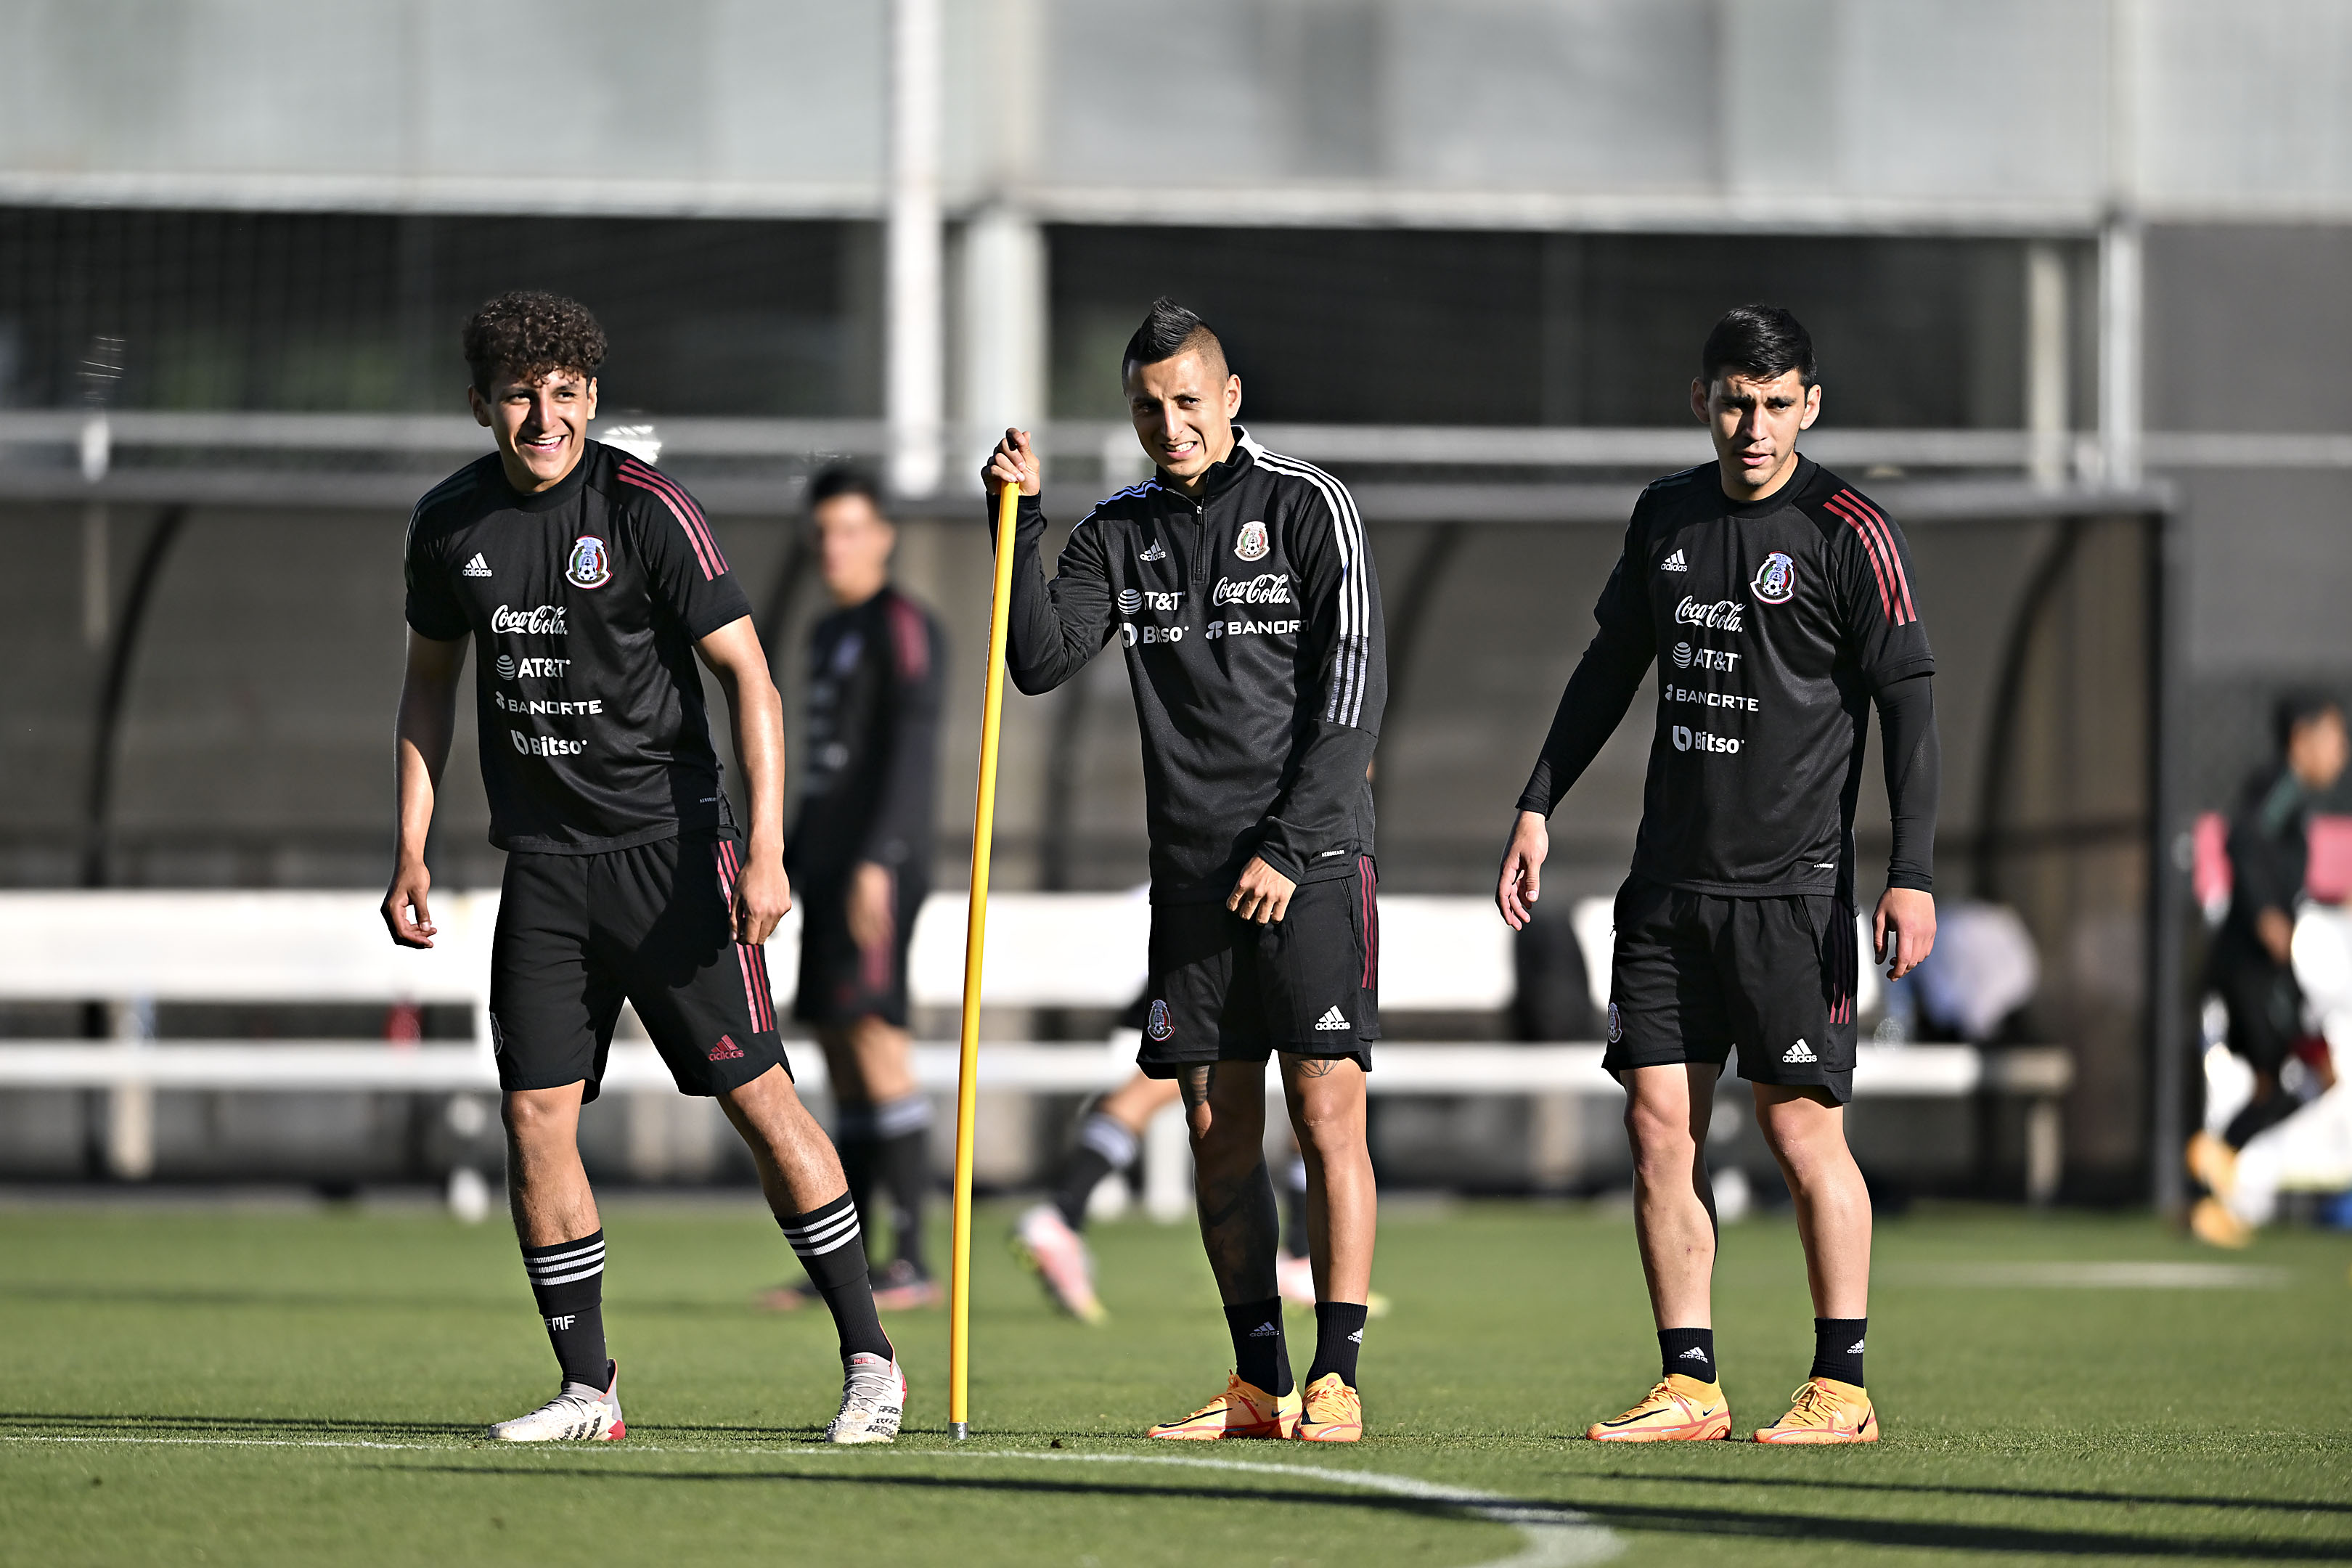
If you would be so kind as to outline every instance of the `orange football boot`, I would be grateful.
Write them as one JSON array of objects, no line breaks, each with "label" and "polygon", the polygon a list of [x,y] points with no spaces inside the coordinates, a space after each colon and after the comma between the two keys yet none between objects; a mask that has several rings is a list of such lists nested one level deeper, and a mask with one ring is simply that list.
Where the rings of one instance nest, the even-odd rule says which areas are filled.
[{"label": "orange football boot", "polygon": [[1318,1380],[1305,1392],[1303,1412],[1294,1433],[1298,1440],[1316,1442],[1357,1442],[1362,1435],[1361,1405],[1357,1391],[1346,1384],[1340,1373],[1332,1371]]},{"label": "orange football boot", "polygon": [[1674,1373],[1662,1379],[1641,1402],[1619,1416],[1590,1426],[1585,1436],[1591,1440],[1618,1442],[1686,1441],[1721,1439],[1728,1437],[1731,1421],[1727,1402],[1719,1386]]},{"label": "orange football boot", "polygon": [[1212,1440],[1226,1438],[1292,1438],[1296,1433],[1303,1408],[1302,1395],[1296,1388],[1278,1398],[1239,1377],[1232,1373],[1224,1392],[1182,1420],[1150,1426],[1147,1437],[1177,1440]]},{"label": "orange football boot", "polygon": [[1760,1444],[1823,1444],[1875,1443],[1881,1439],[1874,1407],[1864,1387],[1824,1377],[1812,1377],[1794,1391],[1792,1408],[1776,1423],[1755,1433],[1754,1440]]}]

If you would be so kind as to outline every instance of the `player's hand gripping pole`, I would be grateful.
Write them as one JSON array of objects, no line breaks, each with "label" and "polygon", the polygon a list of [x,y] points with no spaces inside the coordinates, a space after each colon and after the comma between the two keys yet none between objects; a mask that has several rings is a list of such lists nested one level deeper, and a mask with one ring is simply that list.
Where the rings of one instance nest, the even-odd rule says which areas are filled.
[{"label": "player's hand gripping pole", "polygon": [[1007,644],[1015,525],[1021,486],[1006,482],[999,489],[994,574],[979,769],[972,837],[957,1108],[950,1295],[949,1416],[951,1438],[968,1438],[969,1316],[972,1175],[979,1021],[1001,721]]}]

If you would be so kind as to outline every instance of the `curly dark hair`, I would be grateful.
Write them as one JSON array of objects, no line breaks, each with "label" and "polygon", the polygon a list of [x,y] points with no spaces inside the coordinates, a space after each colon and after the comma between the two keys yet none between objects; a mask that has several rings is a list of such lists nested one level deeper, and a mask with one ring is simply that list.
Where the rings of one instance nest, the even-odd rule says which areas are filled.
[{"label": "curly dark hair", "polygon": [[462,349],[476,389],[488,397],[494,379],[506,375],[534,384],[551,373],[564,372],[593,378],[607,350],[606,335],[591,312],[577,301],[539,290],[509,290],[484,302],[467,321],[462,333]]}]

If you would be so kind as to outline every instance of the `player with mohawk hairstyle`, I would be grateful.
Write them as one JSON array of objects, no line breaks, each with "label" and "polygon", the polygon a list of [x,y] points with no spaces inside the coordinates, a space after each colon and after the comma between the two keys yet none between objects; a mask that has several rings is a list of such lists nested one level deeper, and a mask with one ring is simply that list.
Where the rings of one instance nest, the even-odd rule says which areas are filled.
[{"label": "player with mohawk hairstyle", "polygon": [[[1378,583],[1352,498],[1330,475],[1265,449],[1234,422],[1243,392],[1215,333],[1192,310],[1162,298],[1130,339],[1120,369],[1132,419],[1155,475],[1102,501],[1074,531],[1050,583],[1042,565],[1041,469],[1026,432],[1008,430],[982,473],[991,497],[1008,485],[1021,491],[1013,550],[1009,669],[1022,691],[1041,693],[1070,679],[1114,638],[1122,645],[1141,723],[1151,869],[1149,999],[1139,1065],[1180,1085],[1191,1132],[1201,1231],[1223,1302],[1236,1363],[1224,1390],[1192,1415],[1150,1427],[1154,1438],[1293,1437],[1354,1442],[1363,1428],[1356,1371],[1367,1312],[1377,1202],[1366,1139],[1366,1076],[1377,1037],[1378,918],[1370,765],[1387,688]],[[1318,1340],[1303,1395],[1293,1384],[1277,1289],[1277,1207],[1263,1152],[1265,1063],[1275,1056],[1307,1172]]]}]

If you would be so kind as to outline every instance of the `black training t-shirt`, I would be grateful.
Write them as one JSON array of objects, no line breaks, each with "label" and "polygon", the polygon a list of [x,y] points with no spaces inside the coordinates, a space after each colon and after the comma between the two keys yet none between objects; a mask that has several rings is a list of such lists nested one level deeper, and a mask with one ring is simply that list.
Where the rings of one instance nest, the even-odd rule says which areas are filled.
[{"label": "black training t-shirt", "polygon": [[934,837],[937,743],[943,683],[943,637],[935,621],[919,604],[891,586],[862,604],[836,610],[817,622],[812,636],[803,798],[788,847],[788,866],[794,878],[838,879],[857,862],[872,862],[928,884]]},{"label": "black training t-shirt", "polygon": [[598,853],[730,823],[692,644],[750,612],[698,506],[677,482],[622,451],[591,440],[574,470],[552,489],[526,497],[508,485],[496,452],[463,468],[421,500],[409,525],[405,555],[406,621],[420,636],[449,642],[471,634],[476,643],[480,752],[494,845],[509,852]]},{"label": "black training t-shirt", "polygon": [[[1595,607],[1599,628],[1585,665],[1614,671],[1628,696],[1653,658],[1659,665],[1660,692],[1633,875],[1678,888],[1722,895],[1771,896],[1853,890],[1851,833],[1873,694],[1896,681],[1933,672],[1934,659],[1919,617],[1906,542],[1891,518],[1827,469],[1804,458],[1786,486],[1758,503],[1727,499],[1712,463],[1654,482],[1636,504],[1621,557]],[[1562,731],[1558,724],[1519,805],[1548,815],[1574,776],[1554,755]]]}]

